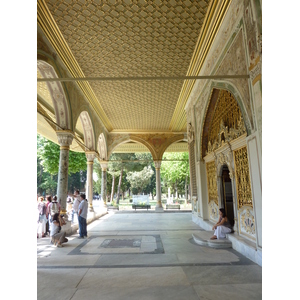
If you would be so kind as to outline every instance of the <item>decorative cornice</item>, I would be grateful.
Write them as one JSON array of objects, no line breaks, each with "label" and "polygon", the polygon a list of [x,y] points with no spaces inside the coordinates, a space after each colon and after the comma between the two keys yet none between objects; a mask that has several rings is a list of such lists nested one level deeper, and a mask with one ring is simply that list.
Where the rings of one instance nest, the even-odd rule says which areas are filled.
[{"label": "decorative cornice", "polygon": [[[37,5],[37,20],[38,24],[53,47],[73,77],[85,77],[83,72],[80,67],[72,53],[59,29],[54,20],[44,0],[38,0]],[[112,131],[112,126],[110,122],[103,109],[99,103],[93,91],[88,82],[83,81],[77,83],[80,88],[93,108],[108,131]]]},{"label": "decorative cornice", "polygon": [[[187,76],[192,76],[198,75],[201,69],[209,51],[214,40],[216,36],[230,4],[232,0],[218,0],[216,1],[211,1],[211,3],[201,30],[189,68],[187,72]],[[185,106],[196,81],[194,80],[189,80],[184,82],[177,104],[175,108],[174,113],[169,126],[169,129],[175,131],[179,131],[183,130],[186,124],[186,117]]]}]

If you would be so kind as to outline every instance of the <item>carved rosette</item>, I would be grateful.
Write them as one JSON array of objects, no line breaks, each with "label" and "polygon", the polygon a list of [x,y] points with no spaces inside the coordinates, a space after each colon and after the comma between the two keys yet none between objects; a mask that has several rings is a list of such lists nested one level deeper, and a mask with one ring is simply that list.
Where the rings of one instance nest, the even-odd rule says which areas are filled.
[{"label": "carved rosette", "polygon": [[250,239],[255,239],[256,237],[255,233],[256,233],[255,225],[255,221],[253,209],[252,207],[246,207],[244,206],[243,208],[239,210],[239,221],[240,227],[239,225],[240,230],[240,234],[246,235],[246,236],[252,238]]}]

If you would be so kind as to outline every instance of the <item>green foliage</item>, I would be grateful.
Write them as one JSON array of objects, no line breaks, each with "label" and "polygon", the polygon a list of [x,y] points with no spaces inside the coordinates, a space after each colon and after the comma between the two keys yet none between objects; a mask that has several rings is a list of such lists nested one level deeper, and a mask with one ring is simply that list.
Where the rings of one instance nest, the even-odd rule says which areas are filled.
[{"label": "green foliage", "polygon": [[57,178],[53,178],[53,176],[49,174],[46,174],[46,176],[44,176],[43,181],[39,186],[39,188],[46,192],[46,194],[50,194],[52,195],[56,193],[57,183]]},{"label": "green foliage", "polygon": [[187,179],[187,184],[189,181],[189,156],[187,152],[182,152],[178,153],[165,153],[162,159],[175,160],[173,161],[163,161],[161,165],[161,176],[163,180],[166,187],[171,187],[175,190],[176,188],[178,192],[183,193],[185,185],[186,177]]},{"label": "green foliage", "polygon": [[[45,172],[49,173],[53,175],[57,174],[59,169],[60,146],[38,135],[37,138],[37,156],[40,160],[40,164],[41,164]],[[69,174],[78,172],[81,170],[86,170],[87,166],[85,153],[80,153],[69,151],[69,165],[68,172]]]},{"label": "green foliage", "polygon": [[147,167],[143,167],[145,168],[141,171],[139,172],[128,172],[126,179],[129,181],[132,188],[133,193],[138,193],[145,192],[147,187],[151,182],[151,177],[153,176],[154,172],[150,166]]},{"label": "green foliage", "polygon": [[102,171],[101,166],[98,160],[96,159],[95,158],[93,168],[93,172],[95,172],[96,173],[98,178],[97,181],[93,181],[93,191],[96,193],[101,194],[101,189],[102,175]]}]

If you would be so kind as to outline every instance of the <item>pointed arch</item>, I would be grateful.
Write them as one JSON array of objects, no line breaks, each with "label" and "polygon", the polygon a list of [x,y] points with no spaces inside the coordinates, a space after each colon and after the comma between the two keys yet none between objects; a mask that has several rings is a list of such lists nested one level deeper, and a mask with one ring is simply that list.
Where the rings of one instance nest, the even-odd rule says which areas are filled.
[{"label": "pointed arch", "polygon": [[215,150],[226,142],[239,136],[247,131],[247,126],[240,105],[232,93],[227,89],[219,89],[213,88],[210,99],[207,105],[205,117],[203,121],[201,140],[201,145],[200,149],[202,159],[207,153]]}]

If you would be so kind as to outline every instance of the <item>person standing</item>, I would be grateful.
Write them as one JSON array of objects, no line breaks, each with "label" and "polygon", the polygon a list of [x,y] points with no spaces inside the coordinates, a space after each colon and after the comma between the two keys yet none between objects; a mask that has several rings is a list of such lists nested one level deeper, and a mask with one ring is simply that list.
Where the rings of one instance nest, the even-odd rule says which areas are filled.
[{"label": "person standing", "polygon": [[78,208],[78,214],[79,232],[79,238],[82,238],[87,237],[87,222],[86,222],[88,210],[88,202],[87,202],[85,194],[82,194],[80,195],[81,201]]},{"label": "person standing", "polygon": [[75,198],[74,203],[73,201],[72,214],[72,223],[74,223],[74,215],[76,215],[77,216],[76,219],[78,223],[78,209],[78,208],[81,201],[80,197],[80,193],[79,190],[76,190],[74,193],[73,197]]},{"label": "person standing", "polygon": [[41,236],[44,237],[46,236],[46,206],[44,202],[44,198],[43,197],[39,197],[38,200],[38,204],[37,208],[38,212],[38,224],[37,233],[37,237]]},{"label": "person standing", "polygon": [[49,219],[52,223],[52,219],[55,213],[60,213],[61,207],[61,206],[57,201],[57,196],[55,196],[54,195],[53,200],[48,206],[48,209],[47,209],[49,217]]},{"label": "person standing", "polygon": [[46,235],[49,231],[50,234],[49,225],[49,218],[48,207],[51,202],[52,202],[52,198],[51,195],[47,195],[49,196],[46,196],[47,201],[46,206],[46,217],[47,221],[46,226]]}]

